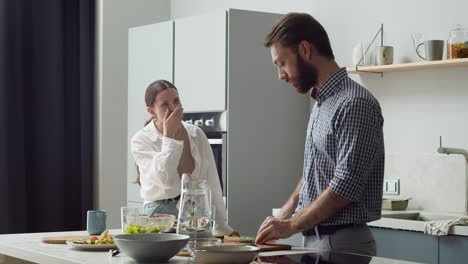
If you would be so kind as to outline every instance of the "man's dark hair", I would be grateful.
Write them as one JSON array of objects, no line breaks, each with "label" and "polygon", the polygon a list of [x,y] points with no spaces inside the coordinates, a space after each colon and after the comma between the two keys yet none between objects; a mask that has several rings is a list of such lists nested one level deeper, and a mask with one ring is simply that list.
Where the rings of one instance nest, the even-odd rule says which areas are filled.
[{"label": "man's dark hair", "polygon": [[264,44],[266,47],[270,47],[274,43],[279,41],[280,44],[285,47],[291,47],[296,49],[301,41],[305,40],[311,43],[318,51],[320,55],[330,59],[334,59],[333,53],[327,33],[321,24],[310,15],[305,13],[288,13],[282,17],[274,24],[270,33],[265,37]]}]

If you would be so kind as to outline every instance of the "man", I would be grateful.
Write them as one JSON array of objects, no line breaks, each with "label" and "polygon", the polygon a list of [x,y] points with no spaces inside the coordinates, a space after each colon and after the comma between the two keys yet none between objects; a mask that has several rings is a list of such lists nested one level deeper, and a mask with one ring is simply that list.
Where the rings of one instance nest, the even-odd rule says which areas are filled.
[{"label": "man", "polygon": [[265,46],[271,49],[272,60],[278,70],[279,78],[294,87],[298,93],[306,94],[312,89],[311,95],[315,101],[308,125],[305,149],[303,176],[295,190],[275,217],[267,217],[259,229],[255,243],[262,244],[273,239],[286,238],[301,231],[304,236],[304,246],[313,248],[371,255],[375,255],[376,251],[375,241],[366,223],[381,218],[382,189],[384,169],[383,119],[379,104],[369,91],[349,78],[345,68],[340,68],[336,63],[326,31],[312,16],[302,13],[291,13],[284,16],[273,26],[272,31],[265,37]]}]

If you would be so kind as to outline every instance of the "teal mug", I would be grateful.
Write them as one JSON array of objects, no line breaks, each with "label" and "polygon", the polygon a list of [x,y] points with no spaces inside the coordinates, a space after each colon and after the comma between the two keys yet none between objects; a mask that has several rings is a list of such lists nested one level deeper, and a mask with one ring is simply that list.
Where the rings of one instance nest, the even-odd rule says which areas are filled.
[{"label": "teal mug", "polygon": [[106,230],[106,215],[107,215],[106,211],[100,210],[88,210],[87,213],[87,230],[90,235],[99,235]]}]

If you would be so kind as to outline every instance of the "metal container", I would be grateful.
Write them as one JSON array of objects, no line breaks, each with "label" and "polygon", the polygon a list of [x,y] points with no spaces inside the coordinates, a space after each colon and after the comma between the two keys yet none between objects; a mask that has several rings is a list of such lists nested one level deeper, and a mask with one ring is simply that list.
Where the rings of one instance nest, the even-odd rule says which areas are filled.
[{"label": "metal container", "polygon": [[383,199],[382,202],[382,209],[385,210],[406,210],[410,199],[399,200],[397,199]]}]

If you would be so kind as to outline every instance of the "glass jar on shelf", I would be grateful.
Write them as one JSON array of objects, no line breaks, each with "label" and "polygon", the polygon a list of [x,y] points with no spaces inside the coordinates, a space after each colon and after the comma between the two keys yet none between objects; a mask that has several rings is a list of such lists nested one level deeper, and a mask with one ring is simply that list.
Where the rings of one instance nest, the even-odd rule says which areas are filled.
[{"label": "glass jar on shelf", "polygon": [[468,31],[465,29],[459,24],[457,24],[455,29],[451,30],[449,38],[447,42],[447,59],[451,59],[468,58]]}]

